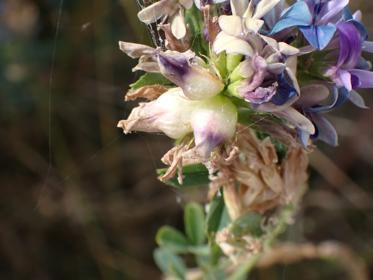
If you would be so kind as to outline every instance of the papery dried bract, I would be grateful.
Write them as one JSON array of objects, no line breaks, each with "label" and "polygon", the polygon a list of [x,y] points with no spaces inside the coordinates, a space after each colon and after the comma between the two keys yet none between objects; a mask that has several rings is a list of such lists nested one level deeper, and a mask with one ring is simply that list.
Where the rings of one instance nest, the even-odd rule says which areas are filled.
[{"label": "papery dried bract", "polygon": [[216,179],[223,186],[225,199],[228,206],[233,205],[228,209],[232,219],[236,219],[243,214],[250,211],[264,212],[275,207],[288,203],[295,202],[300,196],[303,190],[302,189],[308,178],[307,173],[308,159],[306,151],[297,143],[294,137],[289,134],[289,139],[292,139],[292,145],[287,147],[287,156],[280,162],[277,155],[276,149],[269,137],[261,141],[252,129],[240,126],[237,131],[235,139],[230,145],[238,148],[238,153],[234,160],[227,166],[224,160],[225,156],[215,158],[214,164],[219,171],[218,176],[212,182],[213,186]]},{"label": "papery dried bract", "polygon": [[128,91],[125,97],[125,101],[129,101],[134,100],[141,98],[145,99],[150,101],[156,99],[164,93],[168,91],[168,88],[164,86],[160,85],[147,85],[149,86],[144,86],[140,88],[133,90]]},{"label": "papery dried bract", "polygon": [[191,45],[190,39],[191,40],[190,36],[184,36],[181,40],[176,38],[174,34],[172,33],[171,26],[170,24],[162,24],[161,26],[160,24],[160,29],[164,32],[166,41],[165,44],[166,48],[172,51],[183,52],[185,52],[190,49]]}]

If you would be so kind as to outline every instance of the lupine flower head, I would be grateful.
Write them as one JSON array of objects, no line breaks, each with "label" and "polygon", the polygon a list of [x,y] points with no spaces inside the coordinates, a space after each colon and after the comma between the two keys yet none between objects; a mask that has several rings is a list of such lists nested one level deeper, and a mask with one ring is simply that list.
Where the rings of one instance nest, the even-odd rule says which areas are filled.
[{"label": "lupine flower head", "polygon": [[[146,23],[157,23],[161,26],[166,22],[170,23],[174,38],[166,37],[165,47],[154,48],[143,45],[121,42],[120,48],[130,56],[140,60],[134,71],[141,70],[157,75],[168,82],[164,84],[154,84],[138,91],[151,97],[149,101],[134,109],[128,119],[119,124],[127,132],[133,131],[162,132],[172,138],[180,140],[189,135],[193,136],[195,149],[201,157],[207,159],[215,148],[225,144],[235,137],[237,123],[242,121],[240,114],[244,112],[254,119],[259,116],[283,123],[297,135],[298,143],[306,149],[314,140],[322,140],[332,145],[337,145],[337,131],[324,116],[350,99],[358,107],[367,108],[363,99],[355,90],[373,87],[373,75],[370,71],[370,63],[363,58],[364,52],[373,50],[373,44],[367,41],[367,33],[363,24],[361,12],[351,13],[348,7],[349,0],[298,0],[289,6],[283,0],[244,0],[230,1],[218,0],[212,1],[160,0],[147,7],[139,13],[140,19]],[[190,49],[178,50],[167,46],[177,46],[176,39],[183,43],[187,32],[191,32]],[[196,20],[202,20],[198,26],[189,18],[197,14]],[[217,33],[206,36],[206,30]]]}]

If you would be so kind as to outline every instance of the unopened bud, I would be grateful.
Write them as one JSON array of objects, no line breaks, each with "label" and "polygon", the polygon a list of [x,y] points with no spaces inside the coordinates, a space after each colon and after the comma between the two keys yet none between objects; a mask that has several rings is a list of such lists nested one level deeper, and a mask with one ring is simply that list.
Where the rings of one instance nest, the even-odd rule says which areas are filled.
[{"label": "unopened bud", "polygon": [[255,69],[253,68],[252,61],[248,59],[242,61],[233,71],[230,76],[230,80],[231,82],[235,82],[244,79],[251,79],[254,73]]},{"label": "unopened bud", "polygon": [[207,158],[214,148],[233,137],[236,129],[237,119],[237,110],[233,103],[228,98],[221,96],[216,96],[208,100],[201,102],[193,112],[191,120],[194,133],[196,147],[201,156]]},{"label": "unopened bud", "polygon": [[228,72],[232,72],[240,63],[243,57],[243,55],[239,54],[227,54],[227,68]]}]

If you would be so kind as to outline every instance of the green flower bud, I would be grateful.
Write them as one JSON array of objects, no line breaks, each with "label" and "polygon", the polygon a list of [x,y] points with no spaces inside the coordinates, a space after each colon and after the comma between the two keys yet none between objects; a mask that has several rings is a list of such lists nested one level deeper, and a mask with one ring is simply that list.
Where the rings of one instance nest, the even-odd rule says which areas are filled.
[{"label": "green flower bud", "polygon": [[227,54],[227,68],[228,72],[232,72],[240,63],[243,57],[243,55],[239,54]]}]

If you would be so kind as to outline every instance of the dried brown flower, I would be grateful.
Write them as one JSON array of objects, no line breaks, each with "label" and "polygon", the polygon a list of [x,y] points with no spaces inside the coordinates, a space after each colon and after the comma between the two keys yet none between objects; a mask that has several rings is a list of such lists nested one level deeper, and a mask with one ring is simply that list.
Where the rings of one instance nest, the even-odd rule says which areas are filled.
[{"label": "dried brown flower", "polygon": [[190,49],[191,47],[191,40],[190,33],[187,32],[185,36],[181,39],[177,39],[172,32],[171,26],[168,22],[168,24],[164,24],[160,25],[160,29],[164,32],[166,41],[166,48],[173,51],[184,52]]},{"label": "dried brown flower", "polygon": [[[273,132],[272,138],[259,139],[254,130],[243,126],[238,126],[236,136],[232,142],[215,151],[211,157],[207,160],[198,156],[193,145],[193,141],[175,147],[166,154],[162,161],[170,167],[167,173],[160,179],[166,181],[173,177],[178,171],[178,178],[182,182],[182,166],[199,162],[204,164],[210,171],[211,180],[209,198],[213,197],[218,190],[223,186],[225,203],[232,219],[236,219],[245,213],[252,211],[263,213],[278,206],[295,203],[301,198],[308,178],[307,170],[308,164],[308,153],[296,141],[293,135],[285,129],[279,133]],[[280,140],[287,148],[286,156],[280,160],[272,139]],[[271,131],[270,127],[266,127],[264,122],[265,130]]]},{"label": "dried brown flower", "polygon": [[262,140],[258,138],[254,130],[243,127],[239,127],[235,139],[230,145],[226,145],[226,149],[238,149],[238,154],[236,151],[236,157],[227,164],[226,157],[227,152],[223,151],[221,155],[216,156],[213,160],[213,165],[218,171],[217,177],[213,178],[211,185],[212,190],[216,190],[218,186],[224,186],[224,191],[225,201],[232,219],[236,219],[246,212],[253,211],[262,213],[268,210],[284,204],[293,203],[299,199],[303,191],[303,187],[307,180],[308,157],[306,151],[296,144],[287,146],[287,152],[285,158],[280,161],[276,151],[275,145],[269,137]]},{"label": "dried brown flower", "polygon": [[157,98],[168,90],[168,88],[164,86],[160,85],[150,85],[148,86],[144,86],[138,89],[134,90],[129,90],[126,95],[125,97],[125,101],[130,101],[135,100],[141,98],[151,101],[157,99]]}]

